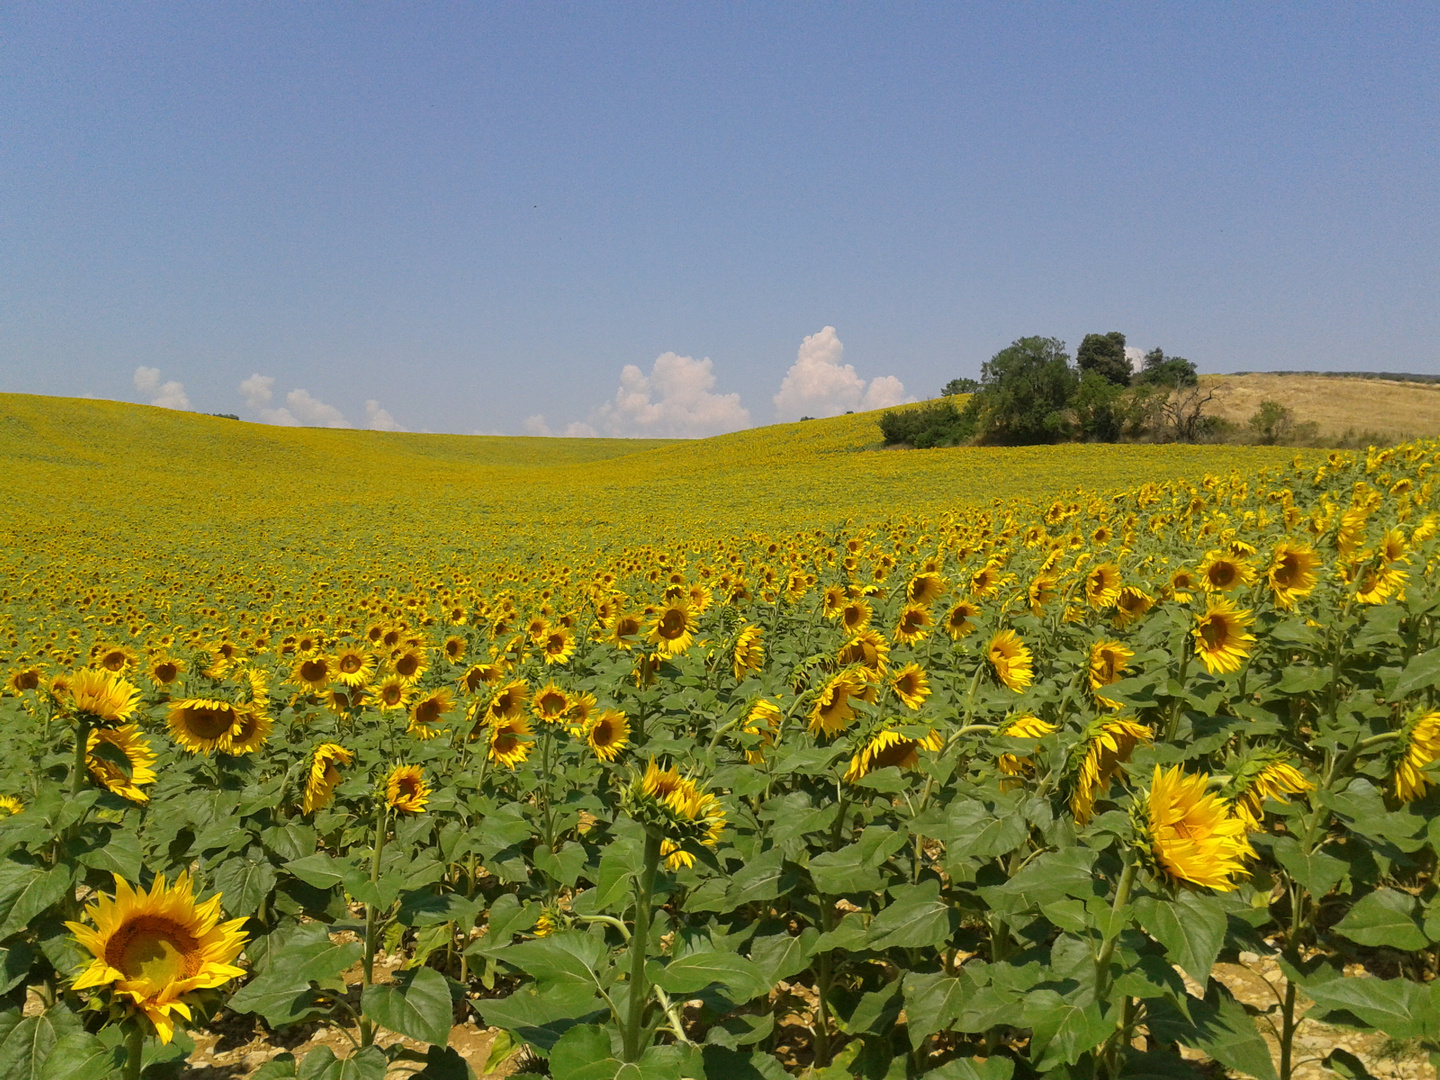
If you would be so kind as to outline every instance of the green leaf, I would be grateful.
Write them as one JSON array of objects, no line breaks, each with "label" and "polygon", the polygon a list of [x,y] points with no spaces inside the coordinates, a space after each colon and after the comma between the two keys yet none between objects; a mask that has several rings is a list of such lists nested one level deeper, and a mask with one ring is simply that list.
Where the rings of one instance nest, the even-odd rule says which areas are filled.
[{"label": "green leaf", "polygon": [[1346,1080],[1376,1080],[1359,1058],[1342,1048],[1336,1047],[1322,1061],[1323,1067],[1336,1073]]},{"label": "green leaf", "polygon": [[297,1074],[297,1063],[293,1054],[286,1052],[278,1055],[262,1065],[251,1075],[250,1080],[292,1080]]},{"label": "green leaf", "polygon": [[442,893],[437,895],[427,888],[406,893],[402,896],[397,917],[403,925],[419,927],[454,922],[466,930],[473,927],[483,902],[482,898],[467,899],[457,893]]},{"label": "green leaf", "polygon": [[247,917],[254,914],[273,889],[277,880],[274,869],[257,847],[251,847],[246,855],[232,857],[217,867],[211,879],[211,886],[222,894],[222,906],[231,917]]},{"label": "green leaf", "polygon": [[750,956],[762,978],[771,986],[782,980],[790,978],[809,967],[809,955],[819,934],[813,928],[807,927],[799,937],[786,934],[769,935],[753,939],[750,948]]},{"label": "green leaf", "polygon": [[299,1066],[297,1072],[297,1080],[385,1080],[388,1063],[382,1051],[373,1045],[355,1052],[345,1059],[337,1059],[330,1047],[321,1047],[308,1053]]},{"label": "green leaf", "polygon": [[554,1080],[613,1080],[622,1064],[613,1054],[610,1037],[604,1027],[586,1024],[572,1027],[560,1037],[551,1050],[549,1058],[550,1070]]},{"label": "green leaf", "polygon": [[1061,1065],[1073,1065],[1085,1053],[1102,1043],[1114,1028],[1113,1022],[1107,1022],[1099,1007],[1094,1003],[1083,1004],[1065,1001],[1053,990],[1044,989],[1031,992],[1024,1002],[1024,1023],[1031,1028],[1032,1035],[1030,1051],[1032,1068],[1042,1073]]},{"label": "green leaf", "polygon": [[452,1022],[452,1003],[448,984],[444,976],[431,968],[419,968],[397,977],[396,984],[372,985],[364,990],[361,1003],[362,1014],[387,1029],[420,1041],[442,1046],[447,1044]]},{"label": "green leaf", "polygon": [[768,901],[793,889],[798,880],[798,874],[793,870],[787,871],[784,865],[783,851],[778,848],[772,848],[751,859],[732,879],[727,894],[727,903],[734,907],[750,903]]},{"label": "green leaf", "polygon": [[71,868],[60,864],[45,872],[36,867],[7,860],[0,863],[0,926],[0,941],[25,928],[44,910],[65,896],[73,881]]},{"label": "green leaf", "polygon": [[0,1044],[0,1075],[9,1080],[41,1080],[46,1059],[57,1043],[57,1034],[49,1018],[45,1014],[23,1018],[6,1033]]},{"label": "green leaf", "polygon": [[959,925],[959,915],[951,906],[940,899],[939,881],[929,880],[916,885],[904,886],[891,890],[895,899],[874,918],[869,929],[868,942],[873,949],[897,947],[912,948],[938,947],[947,942]]},{"label": "green leaf", "polygon": [[1153,1036],[1161,1043],[1175,1042],[1202,1051],[1228,1068],[1262,1080],[1278,1080],[1267,1045],[1250,1017],[1236,1000],[1217,983],[1212,980],[1204,1000],[1188,997],[1184,1000],[1190,1015],[1186,1016],[1170,1001],[1159,999],[1147,1003],[1148,1017],[1147,1022]]},{"label": "green leaf", "polygon": [[988,904],[999,914],[1013,914],[1068,897],[1085,900],[1097,894],[1097,884],[1093,869],[1097,853],[1079,845],[1042,854],[1003,885],[982,887],[979,891]]},{"label": "green leaf", "polygon": [[1376,1028],[1397,1039],[1424,1037],[1433,1039],[1440,1030],[1440,1017],[1427,987],[1402,978],[1384,979],[1369,977],[1337,977],[1326,980],[1320,979],[1306,980],[1302,985],[1303,991],[1323,1009],[1348,1012],[1368,1026]]},{"label": "green leaf", "polygon": [[1010,1080],[1014,1070],[1014,1064],[1011,1059],[997,1054],[979,1061],[973,1058],[957,1058],[925,1074],[926,1080]]},{"label": "green leaf", "polygon": [[227,1005],[237,1013],[253,1013],[262,1017],[270,1027],[279,1028],[318,1016],[317,994],[306,984],[297,985],[291,976],[283,972],[275,972],[257,977],[242,987],[228,1000]]},{"label": "green leaf", "polygon": [[564,1032],[578,1023],[587,1023],[608,1014],[608,1008],[593,989],[573,984],[552,984],[539,993],[529,986],[505,998],[483,1000],[478,1006],[485,1023],[490,1026],[507,1028],[522,1040],[547,1053]]},{"label": "green leaf", "polygon": [[39,1075],[44,1080],[104,1080],[123,1067],[125,1056],[123,1049],[107,1047],[95,1036],[85,1032],[75,1032],[59,1038],[46,1057]]},{"label": "green leaf", "polygon": [[36,955],[33,947],[22,939],[8,948],[0,950],[0,995],[8,992],[27,978]]},{"label": "green leaf", "polygon": [[1366,893],[1332,930],[1361,945],[1384,946],[1407,952],[1426,948],[1429,943],[1415,915],[1417,900],[1408,894],[1387,888],[1379,888],[1372,892]]},{"label": "green leaf", "polygon": [[337,859],[322,853],[318,853],[284,863],[284,868],[311,887],[329,889],[341,883],[352,870],[354,865],[349,861]]},{"label": "green leaf", "polygon": [[769,991],[771,986],[755,963],[734,953],[710,951],[689,954],[671,961],[656,978],[656,983],[671,994],[694,994],[713,984],[720,984],[731,991],[737,1005]]},{"label": "green leaf", "polygon": [[904,996],[909,1035],[912,1048],[918,1049],[927,1036],[943,1031],[960,1016],[968,990],[962,979],[947,976],[941,973],[919,973],[912,971],[904,974]]},{"label": "green leaf", "polygon": [[1141,897],[1133,905],[1142,927],[1164,947],[1171,961],[1179,966],[1202,986],[1206,985],[1225,938],[1227,919],[1221,902],[1215,897],[1181,890],[1174,901]]},{"label": "green leaf", "polygon": [[[104,844],[80,855],[77,860],[85,866],[105,872],[117,874],[129,882],[137,882],[140,875],[143,855],[139,838],[135,833],[114,829]],[[98,745],[111,745],[103,742]]]},{"label": "green leaf", "polygon": [[702,1048],[705,1080],[790,1080],[790,1076],[773,1055],[762,1052],[747,1053],[717,1045],[707,1045]]},{"label": "green leaf", "polygon": [[596,971],[607,951],[603,942],[583,932],[571,930],[511,946],[498,954],[503,960],[524,970],[542,984],[570,984],[593,988],[603,985]]},{"label": "green leaf", "polygon": [[299,861],[315,853],[316,847],[316,831],[311,827],[295,820],[284,824],[267,828],[261,832],[260,838],[265,849],[280,859],[286,861]]},{"label": "green leaf", "polygon": [[1312,897],[1319,899],[1327,895],[1342,879],[1348,867],[1345,862],[1321,851],[1313,851],[1306,856],[1297,840],[1291,837],[1278,837],[1273,844],[1273,851],[1277,860],[1290,876],[1308,890]]},{"label": "green leaf", "polygon": [[1419,690],[1440,685],[1440,650],[1433,649],[1419,653],[1410,660],[1389,696],[1393,701],[1400,701]]},{"label": "green leaf", "polygon": [[883,885],[885,879],[878,869],[865,866],[862,854],[855,845],[847,845],[836,851],[824,853],[811,859],[806,867],[817,891],[830,895],[841,895],[875,891]]},{"label": "green leaf", "polygon": [[431,1045],[425,1055],[426,1065],[415,1075],[418,1080],[475,1080],[475,1073],[465,1058],[453,1047]]}]

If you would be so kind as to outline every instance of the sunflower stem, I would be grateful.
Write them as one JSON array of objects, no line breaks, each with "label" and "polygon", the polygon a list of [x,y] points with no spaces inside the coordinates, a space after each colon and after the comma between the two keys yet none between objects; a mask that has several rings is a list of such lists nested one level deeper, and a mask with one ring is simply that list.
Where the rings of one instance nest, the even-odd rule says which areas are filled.
[{"label": "sunflower stem", "polygon": [[1165,742],[1173,742],[1177,732],[1190,653],[1189,645],[1186,632],[1182,631],[1181,640],[1179,668],[1176,681],[1178,692],[1172,704],[1171,712],[1166,731]]},{"label": "sunflower stem", "polygon": [[128,1027],[125,1040],[126,1058],[123,1075],[126,1080],[140,1080],[143,1055],[145,1037],[145,1033],[138,1020],[132,1020]]},{"label": "sunflower stem", "polygon": [[1137,861],[1130,855],[1126,860],[1117,888],[1110,918],[1100,952],[1096,959],[1096,999],[1102,1001],[1108,989],[1110,966],[1117,940],[1124,923],[1122,912],[1127,904],[1137,871]]},{"label": "sunflower stem", "polygon": [[81,713],[77,718],[74,757],[71,779],[71,795],[77,795],[85,788],[86,758],[91,725],[85,714]]},{"label": "sunflower stem", "polygon": [[644,1014],[649,996],[645,972],[649,934],[653,889],[660,859],[661,837],[657,831],[647,828],[642,873],[636,884],[634,926],[630,942],[630,956],[629,991],[626,1020],[622,1030],[622,1052],[626,1062],[637,1062],[644,1050],[640,1045]]},{"label": "sunflower stem", "polygon": [[[366,920],[362,969],[363,985],[368,988],[373,982],[373,970],[376,947],[378,912],[373,902],[367,901],[365,907]],[[378,809],[370,879],[371,884],[378,882],[383,851],[385,844],[388,808],[382,801]],[[375,1032],[373,1023],[366,1018],[361,1019],[362,1046],[372,1045]]]}]

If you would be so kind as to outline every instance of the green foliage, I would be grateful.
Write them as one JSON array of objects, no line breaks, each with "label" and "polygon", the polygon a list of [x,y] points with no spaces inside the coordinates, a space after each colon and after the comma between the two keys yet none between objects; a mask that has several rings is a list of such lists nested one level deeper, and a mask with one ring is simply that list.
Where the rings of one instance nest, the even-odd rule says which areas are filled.
[{"label": "green foliage", "polygon": [[1173,388],[1192,387],[1198,385],[1198,375],[1194,364],[1185,358],[1176,356],[1166,356],[1162,349],[1157,347],[1146,353],[1140,371],[1133,376],[1134,385],[1144,385],[1163,386]]},{"label": "green foliage", "polygon": [[958,377],[947,382],[941,391],[941,396],[952,396],[977,393],[981,387],[979,381],[969,377]]},{"label": "green foliage", "polygon": [[919,449],[957,445],[973,437],[976,427],[973,409],[969,403],[962,410],[947,400],[898,410],[888,410],[882,414],[879,423],[886,445],[904,444]]},{"label": "green foliage", "polygon": [[974,399],[981,442],[1010,445],[1060,442],[1074,433],[1068,408],[1078,383],[1063,342],[1053,338],[1027,337],[1017,340],[986,362],[982,369],[982,390]]},{"label": "green foliage", "polygon": [[1124,387],[1130,384],[1132,376],[1131,364],[1125,353],[1125,335],[1117,330],[1104,334],[1086,334],[1077,350],[1076,363],[1082,376],[1092,373],[1117,386]]}]

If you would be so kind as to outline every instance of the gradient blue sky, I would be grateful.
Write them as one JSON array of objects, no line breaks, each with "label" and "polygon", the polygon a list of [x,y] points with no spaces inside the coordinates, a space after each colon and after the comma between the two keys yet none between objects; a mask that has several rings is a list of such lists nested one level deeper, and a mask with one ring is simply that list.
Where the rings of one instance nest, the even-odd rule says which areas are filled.
[{"label": "gradient blue sky", "polygon": [[1186,355],[1204,370],[1345,369],[1440,371],[1440,15],[1436,4],[724,5],[4,4],[0,6],[0,390],[186,402],[196,410],[278,418],[393,422],[413,430],[523,432],[586,424],[599,432],[676,434],[776,419],[775,396],[808,335],[811,371],[859,401],[930,396],[1020,335],[1125,331],[1132,345]]}]

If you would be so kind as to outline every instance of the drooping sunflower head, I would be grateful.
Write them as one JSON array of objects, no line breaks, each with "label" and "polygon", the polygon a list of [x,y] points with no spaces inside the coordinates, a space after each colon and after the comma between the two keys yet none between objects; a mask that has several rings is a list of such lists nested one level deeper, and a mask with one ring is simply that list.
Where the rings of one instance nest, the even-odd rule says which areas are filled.
[{"label": "drooping sunflower head", "polygon": [[1147,614],[1154,606],[1154,599],[1136,586],[1124,586],[1115,605],[1114,623],[1118,627],[1123,627]]},{"label": "drooping sunflower head", "polygon": [[1056,578],[1047,574],[1042,574],[1035,577],[1027,588],[1026,598],[1033,615],[1040,617],[1048,605],[1054,601],[1057,595],[1058,583]]},{"label": "drooping sunflower head", "polygon": [[945,579],[937,572],[922,572],[911,579],[906,588],[907,599],[912,603],[928,607],[936,601],[944,594],[946,587]]},{"label": "drooping sunflower head", "polygon": [[302,803],[302,812],[308,814],[328,806],[341,779],[339,766],[352,763],[354,754],[339,744],[327,742],[317,747],[312,756],[310,769]]},{"label": "drooping sunflower head", "polygon": [[99,785],[129,801],[140,803],[147,802],[150,796],[141,787],[155,782],[157,776],[153,767],[158,760],[137,725],[127,724],[118,728],[91,730],[88,739],[86,763],[89,773]]},{"label": "drooping sunflower head", "polygon": [[408,815],[418,814],[424,811],[432,790],[424,779],[422,769],[416,765],[399,765],[392,770],[387,779],[386,788],[386,804],[398,813]]},{"label": "drooping sunflower head", "polygon": [[239,720],[232,732],[227,746],[220,748],[222,752],[237,756],[257,751],[265,744],[273,728],[273,720],[265,709],[253,705],[239,710]]},{"label": "drooping sunflower head", "polygon": [[987,656],[999,681],[1012,691],[1020,692],[1030,685],[1033,679],[1032,654],[1013,630],[1002,630],[995,634],[987,649]]},{"label": "drooping sunflower head", "polygon": [[1392,783],[1396,798],[1401,802],[1408,802],[1422,797],[1433,782],[1426,774],[1426,766],[1440,757],[1440,710],[1430,711],[1418,711],[1410,716],[1402,729],[1393,766]]},{"label": "drooping sunflower head", "polygon": [[473,665],[460,677],[459,686],[462,691],[467,694],[477,694],[484,688],[496,685],[504,676],[506,670],[502,665],[494,663],[483,663]]},{"label": "drooping sunflower head", "polygon": [[104,989],[115,1004],[124,1006],[147,1019],[165,1044],[172,1040],[175,1024],[173,1013],[189,1020],[191,1013],[183,998],[192,991],[215,988],[246,973],[233,963],[245,946],[244,918],[221,922],[221,895],[197,903],[188,874],[182,872],[170,887],[163,876],[156,878],[149,892],[134,889],[117,875],[115,897],[103,895],[85,909],[87,923],[65,923],[93,959],[72,985],[75,990]]},{"label": "drooping sunflower head", "polygon": [[1103,562],[1092,567],[1085,576],[1084,591],[1087,603],[1093,608],[1099,610],[1113,605],[1120,596],[1121,578],[1118,566],[1113,562]]},{"label": "drooping sunflower head", "polygon": [[1278,751],[1262,750],[1253,752],[1247,759],[1232,771],[1231,779],[1221,793],[1232,803],[1232,812],[1242,820],[1249,831],[1259,831],[1263,825],[1265,800],[1269,798],[1281,803],[1288,802],[1287,795],[1313,790],[1314,785]]},{"label": "drooping sunflower head", "polygon": [[1196,627],[1192,630],[1197,654],[1211,675],[1238,672],[1256,639],[1246,631],[1250,621],[1251,611],[1239,609],[1226,598],[1211,600],[1205,613],[1196,617]]},{"label": "drooping sunflower head", "polygon": [[919,664],[912,662],[894,674],[891,680],[891,687],[904,705],[913,710],[918,710],[931,692],[927,674]]},{"label": "drooping sunflower head", "polygon": [[1157,764],[1145,806],[1144,833],[1155,861],[1173,880],[1227,892],[1237,888],[1237,879],[1247,874],[1243,860],[1255,854],[1246,839],[1246,821],[1231,813],[1228,803],[1220,793],[1207,792],[1209,777],[1205,774],[1186,775],[1178,765],[1167,771]]},{"label": "drooping sunflower head", "polygon": [[1077,823],[1083,825],[1090,821],[1096,799],[1108,790],[1113,777],[1120,764],[1128,760],[1136,745],[1152,740],[1152,731],[1147,727],[1122,717],[1093,720],[1081,740],[1071,751],[1065,776],[1070,790],[1070,807]]},{"label": "drooping sunflower head", "polygon": [[907,645],[913,645],[924,639],[927,633],[927,628],[934,623],[928,608],[912,603],[905,606],[900,613],[894,633],[895,639]]},{"label": "drooping sunflower head", "polygon": [[749,671],[759,672],[763,667],[765,659],[762,628],[753,624],[744,626],[736,636],[732,650],[732,667],[734,676],[737,681],[743,680]]},{"label": "drooping sunflower head", "polygon": [[921,738],[909,737],[886,726],[876,733],[852,758],[842,779],[846,782],[853,784],[878,769],[894,766],[906,771],[914,770],[919,764],[918,751],[922,749],[937,752],[943,748],[944,743],[939,734],[933,730]]},{"label": "drooping sunflower head", "polygon": [[764,764],[764,748],[773,745],[775,734],[779,731],[783,718],[783,713],[778,705],[761,697],[755,701],[747,711],[743,731],[759,739],[759,745],[746,749],[747,763],[754,765]]},{"label": "drooping sunflower head", "polygon": [[603,710],[593,717],[584,732],[585,741],[600,761],[613,762],[628,744],[630,728],[625,714],[617,710]]},{"label": "drooping sunflower head", "polygon": [[997,769],[1003,776],[1015,778],[1007,781],[1002,781],[1002,788],[1007,789],[1017,785],[1021,778],[1034,774],[1033,754],[1038,747],[1035,742],[1057,731],[1057,726],[1032,714],[1023,714],[1012,719],[1002,726],[999,733],[1003,738],[1032,740],[1032,744],[1027,754],[1003,752],[997,757]]},{"label": "drooping sunflower head", "polygon": [[213,699],[187,699],[170,703],[167,718],[168,727],[174,740],[191,753],[204,754],[228,750],[233,733],[240,727],[243,708],[231,702]]},{"label": "drooping sunflower head", "polygon": [[1120,703],[1102,696],[1098,690],[1119,680],[1127,669],[1129,662],[1134,656],[1134,652],[1118,641],[1102,640],[1091,644],[1088,670],[1087,674],[1089,687],[1098,704],[1108,708],[1120,708]]},{"label": "drooping sunflower head", "polygon": [[674,766],[662,769],[652,757],[643,774],[635,773],[622,793],[621,804],[628,815],[678,846],[686,841],[698,842],[710,848],[716,845],[725,825],[726,813],[716,796],[703,790],[692,778],[680,775]]},{"label": "drooping sunflower head", "polygon": [[87,668],[74,672],[70,677],[68,691],[68,704],[75,713],[84,715],[90,724],[101,727],[116,727],[128,722],[138,707],[140,693],[138,689],[116,673],[106,669]]}]

